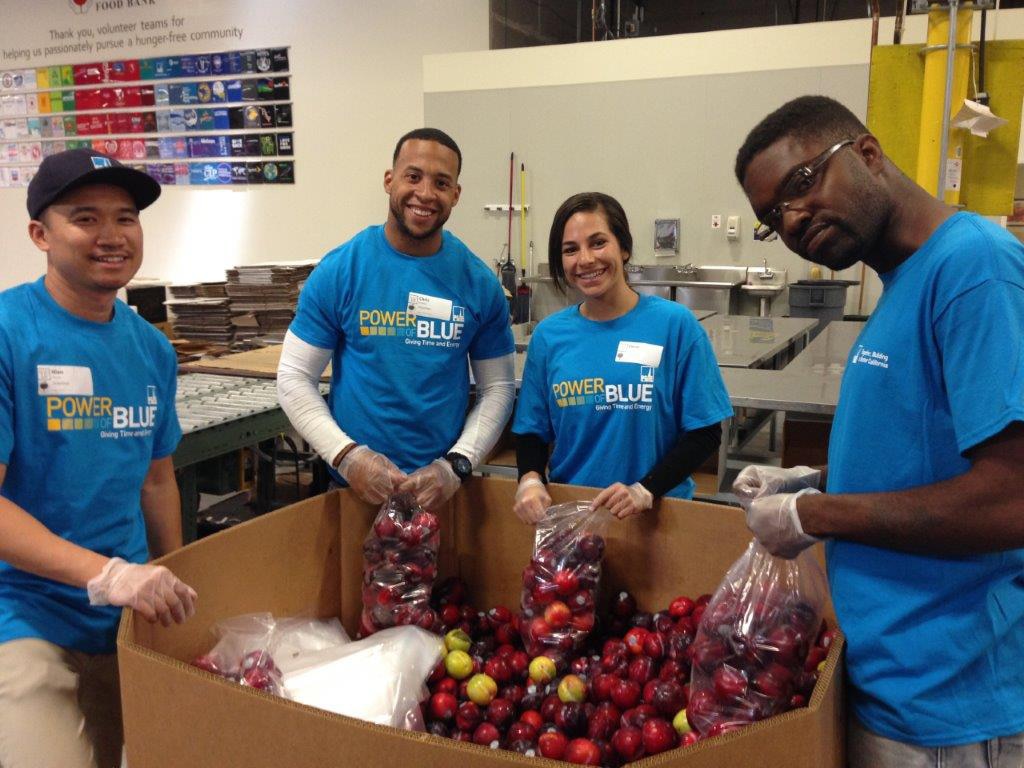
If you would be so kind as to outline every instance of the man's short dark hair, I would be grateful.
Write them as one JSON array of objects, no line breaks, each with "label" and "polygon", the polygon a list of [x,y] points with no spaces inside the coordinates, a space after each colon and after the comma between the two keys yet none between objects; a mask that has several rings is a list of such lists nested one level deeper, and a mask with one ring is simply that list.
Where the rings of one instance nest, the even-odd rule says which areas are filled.
[{"label": "man's short dark hair", "polygon": [[853,139],[869,130],[844,104],[825,96],[810,95],[797,98],[785,104],[767,116],[751,130],[737,154],[734,173],[742,185],[749,164],[756,155],[784,137],[825,139],[830,144],[846,139]]},{"label": "man's short dark hair", "polygon": [[417,140],[434,141],[454,151],[458,159],[457,174],[461,173],[462,157],[461,151],[455,141],[446,133],[438,129],[425,127],[412,130],[407,133],[400,138],[397,143],[393,155],[393,165],[396,164],[401,149],[405,142],[412,140]]},{"label": "man's short dark hair", "polygon": [[578,213],[600,212],[604,215],[612,234],[618,242],[620,250],[626,254],[626,262],[632,253],[633,241],[626,214],[620,203],[610,195],[598,192],[586,192],[576,194],[565,200],[555,213],[549,235],[548,259],[549,271],[555,285],[561,292],[565,293],[566,278],[562,261],[562,244],[565,227],[571,217]]}]

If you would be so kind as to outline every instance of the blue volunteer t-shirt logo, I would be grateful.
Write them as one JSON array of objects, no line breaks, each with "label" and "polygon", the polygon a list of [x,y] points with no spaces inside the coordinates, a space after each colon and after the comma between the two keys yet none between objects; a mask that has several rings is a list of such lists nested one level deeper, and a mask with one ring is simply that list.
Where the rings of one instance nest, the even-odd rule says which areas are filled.
[{"label": "blue volunteer t-shirt logo", "polygon": [[109,158],[96,156],[92,156],[91,160],[93,165],[95,169],[104,168],[108,168],[113,166]]}]

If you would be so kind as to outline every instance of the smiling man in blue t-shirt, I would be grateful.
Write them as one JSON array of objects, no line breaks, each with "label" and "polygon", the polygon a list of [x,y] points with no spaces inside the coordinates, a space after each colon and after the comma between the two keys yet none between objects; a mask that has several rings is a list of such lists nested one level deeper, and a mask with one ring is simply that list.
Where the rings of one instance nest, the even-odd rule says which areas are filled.
[{"label": "smiling man in blue t-shirt", "polygon": [[[291,422],[330,466],[336,479],[343,479],[364,501],[379,503],[395,490],[413,492],[421,505],[430,509],[446,502],[492,449],[510,415],[514,396],[513,340],[509,324],[508,305],[496,275],[457,238],[443,228],[460,196],[461,152],[453,140],[439,129],[423,128],[409,132],[398,141],[383,183],[390,204],[385,224],[367,228],[326,255],[311,274],[301,294],[296,315],[285,338],[278,373],[278,397]],[[329,360],[332,364],[330,403],[325,405],[316,385]],[[468,415],[470,367],[476,388],[476,400]]]},{"label": "smiling man in blue t-shirt", "polygon": [[78,149],[47,157],[28,188],[29,236],[47,258],[46,275],[38,281],[0,292],[0,765],[10,767],[45,765],[79,768],[107,768],[121,765],[122,740],[115,637],[121,606],[131,606],[150,622],[182,622],[192,615],[195,592],[165,569],[145,562],[181,545],[180,505],[171,456],[181,435],[175,410],[176,359],[166,338],[115,297],[142,264],[142,231],[138,212],[157,199],[161,188],[146,175],[92,150]]},{"label": "smiling man in blue t-shirt", "polygon": [[738,153],[735,172],[761,224],[761,240],[775,232],[799,256],[838,271],[862,261],[879,273],[884,292],[847,360],[831,437],[826,469],[747,467],[733,486],[746,505],[748,526],[771,551],[787,557],[824,538],[835,613],[847,637],[852,711],[848,744],[851,767],[1024,766],[1024,504],[1019,483],[1024,452],[1024,247],[1003,229],[975,215],[944,205],[904,175],[884,154],[877,140],[847,108],[826,97],[803,97],[786,104],[755,127]]}]

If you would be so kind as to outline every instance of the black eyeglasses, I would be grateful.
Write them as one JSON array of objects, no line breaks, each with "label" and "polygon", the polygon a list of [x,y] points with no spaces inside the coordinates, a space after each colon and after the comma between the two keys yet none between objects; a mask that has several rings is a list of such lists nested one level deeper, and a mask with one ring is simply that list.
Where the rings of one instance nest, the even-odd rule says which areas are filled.
[{"label": "black eyeglasses", "polygon": [[761,217],[761,222],[754,231],[754,240],[763,241],[775,240],[782,225],[782,218],[785,210],[798,200],[806,196],[814,187],[832,156],[842,148],[855,143],[855,139],[846,139],[835,144],[805,164],[795,169],[784,185],[780,196],[782,200]]}]

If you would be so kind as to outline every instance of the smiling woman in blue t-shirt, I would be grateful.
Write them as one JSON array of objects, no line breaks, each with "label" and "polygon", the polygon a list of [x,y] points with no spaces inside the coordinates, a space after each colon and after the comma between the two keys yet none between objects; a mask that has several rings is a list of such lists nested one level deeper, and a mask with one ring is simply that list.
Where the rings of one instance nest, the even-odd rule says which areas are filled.
[{"label": "smiling woman in blue t-shirt", "polygon": [[652,296],[640,296],[628,286],[623,269],[634,247],[626,215],[616,199],[597,192],[576,194],[565,201],[556,212],[549,237],[549,265],[556,284],[562,290],[567,282],[584,296],[584,301],[543,319],[532,335],[512,431],[517,436],[517,460],[520,478],[514,509],[518,517],[526,523],[537,523],[551,502],[545,486],[547,469],[554,482],[601,487],[593,505],[606,507],[619,519],[650,509],[656,497],[692,498],[694,485],[689,475],[717,449],[721,439],[721,421],[733,414],[708,338],[691,311],[682,305]]}]

